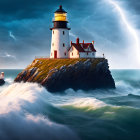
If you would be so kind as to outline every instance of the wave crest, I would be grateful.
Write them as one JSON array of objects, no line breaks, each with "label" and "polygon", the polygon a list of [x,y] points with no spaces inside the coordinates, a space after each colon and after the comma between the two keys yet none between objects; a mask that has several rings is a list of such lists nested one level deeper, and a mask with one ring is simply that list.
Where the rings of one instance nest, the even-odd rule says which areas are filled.
[{"label": "wave crest", "polygon": [[36,84],[26,83],[14,83],[0,93],[0,109],[1,107],[0,114],[0,139],[10,140],[13,139],[18,139],[23,140],[27,139],[48,140],[60,140],[64,139],[71,140],[75,139],[74,140],[78,139],[77,135],[69,128],[67,126],[58,124],[52,121],[48,118],[47,114],[43,115],[44,108],[45,109],[47,109],[47,105],[51,106],[51,104],[47,103],[47,97],[51,96],[51,94],[47,92],[44,88]]},{"label": "wave crest", "polygon": [[92,98],[86,97],[88,98],[77,98],[73,100],[75,101],[72,101],[69,103],[64,104],[63,106],[74,106],[76,108],[88,108],[88,110],[93,109],[95,109],[106,106],[106,104],[105,103],[101,101],[96,99],[97,98],[90,97]]}]

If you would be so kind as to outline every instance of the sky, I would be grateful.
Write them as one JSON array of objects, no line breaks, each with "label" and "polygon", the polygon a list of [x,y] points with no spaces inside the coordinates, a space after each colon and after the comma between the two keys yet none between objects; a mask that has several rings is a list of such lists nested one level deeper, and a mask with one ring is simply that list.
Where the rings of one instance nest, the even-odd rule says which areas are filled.
[{"label": "sky", "polygon": [[54,11],[58,9],[59,5],[62,5],[65,10],[68,14],[69,27],[71,28],[70,33],[70,40],[75,41],[78,36],[81,42],[85,39],[85,42],[90,42],[95,41],[95,47],[97,51],[97,57],[101,57],[103,53],[104,53],[109,62],[110,69],[140,69],[140,0],[64,0],[9,0],[0,0],[0,69],[24,68],[32,62],[35,57],[49,57],[50,48],[51,42],[51,32],[50,27],[52,27],[52,20],[54,16]]}]

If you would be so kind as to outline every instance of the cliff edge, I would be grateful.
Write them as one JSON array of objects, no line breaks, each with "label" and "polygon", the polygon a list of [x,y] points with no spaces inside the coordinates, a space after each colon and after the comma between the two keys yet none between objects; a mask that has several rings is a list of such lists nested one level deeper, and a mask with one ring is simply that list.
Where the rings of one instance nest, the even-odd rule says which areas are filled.
[{"label": "cliff edge", "polygon": [[15,82],[22,82],[20,81],[27,82],[36,82],[42,85],[47,88],[48,91],[53,92],[63,91],[66,89],[71,88],[75,90],[81,89],[84,90],[88,90],[100,88],[115,88],[115,83],[110,71],[109,68],[107,59],[103,58],[81,59],[83,58],[77,59],[47,59],[39,58],[41,59],[36,59],[25,69],[20,73],[18,75],[15,80]]}]

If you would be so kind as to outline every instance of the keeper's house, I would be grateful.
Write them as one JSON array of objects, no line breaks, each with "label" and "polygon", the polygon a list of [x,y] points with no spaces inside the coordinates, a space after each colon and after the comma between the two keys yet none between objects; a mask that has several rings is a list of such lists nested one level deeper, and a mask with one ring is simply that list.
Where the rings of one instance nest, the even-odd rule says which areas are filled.
[{"label": "keeper's house", "polygon": [[71,47],[70,47],[68,52],[69,54],[69,58],[95,58],[96,51],[94,47],[94,41],[91,43],[84,43],[84,40],[83,43],[79,43],[79,38],[77,38],[76,43],[72,43],[71,41]]}]

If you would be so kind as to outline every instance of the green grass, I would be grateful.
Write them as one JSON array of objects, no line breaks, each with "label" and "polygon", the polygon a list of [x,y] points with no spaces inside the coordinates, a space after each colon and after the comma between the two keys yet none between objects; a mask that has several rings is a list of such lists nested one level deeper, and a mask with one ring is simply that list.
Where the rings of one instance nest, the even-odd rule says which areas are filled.
[{"label": "green grass", "polygon": [[[28,70],[36,67],[38,72],[40,73],[35,77],[33,81],[39,81],[37,82],[41,81],[47,76],[49,71],[53,69],[58,69],[58,70],[63,66],[67,66],[76,64],[78,62],[84,62],[88,59],[84,58],[76,59],[53,59],[41,58],[37,58],[39,59],[35,59],[25,70]],[[96,66],[98,63],[104,61],[102,60],[106,60],[103,58],[92,58],[94,59],[89,59],[93,62],[92,64],[92,68],[96,67]],[[48,74],[50,75],[52,75],[54,71],[53,71]]]}]

